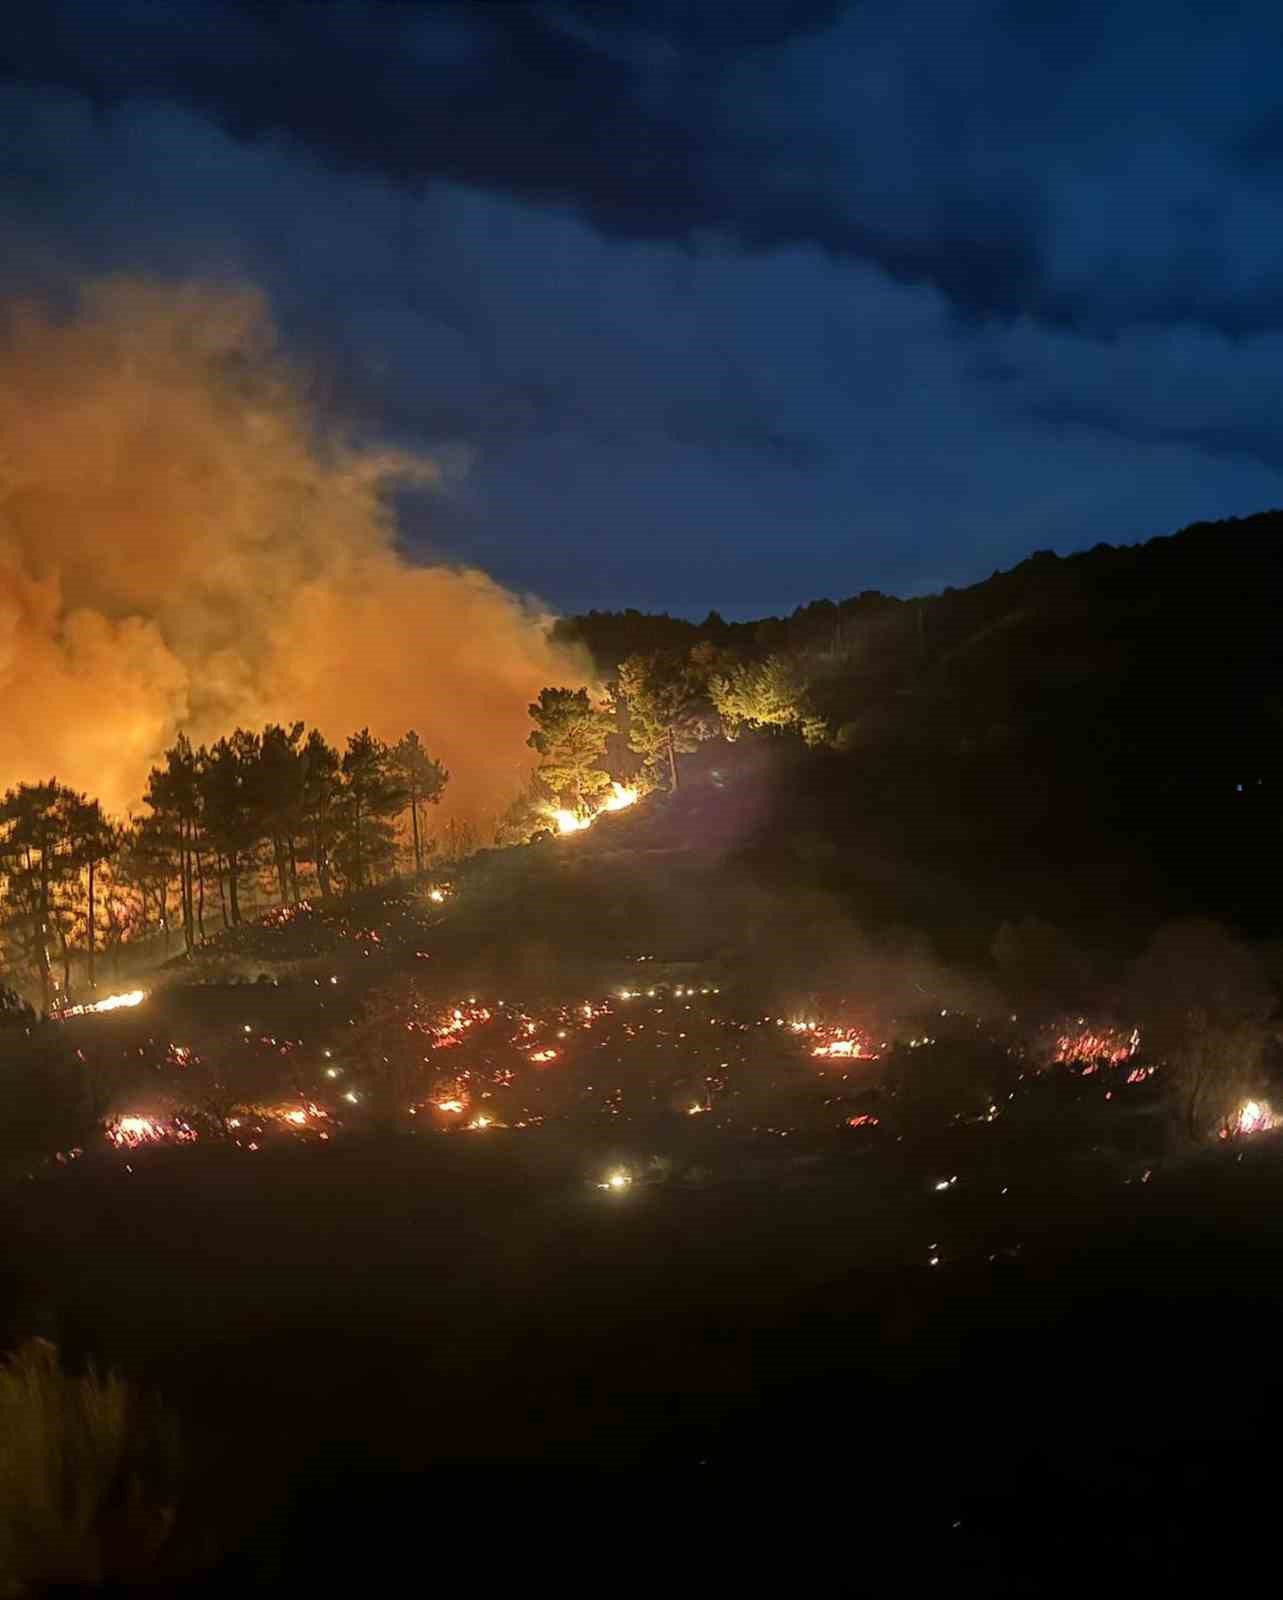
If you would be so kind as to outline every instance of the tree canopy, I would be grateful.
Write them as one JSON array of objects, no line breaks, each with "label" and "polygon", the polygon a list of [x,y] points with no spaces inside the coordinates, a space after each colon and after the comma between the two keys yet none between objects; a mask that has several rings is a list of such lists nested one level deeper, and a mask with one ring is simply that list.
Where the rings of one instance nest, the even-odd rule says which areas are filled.
[{"label": "tree canopy", "polygon": [[606,746],[613,727],[611,712],[594,704],[587,689],[543,688],[537,701],[531,704],[528,711],[535,725],[526,742],[539,754],[538,778],[563,806],[579,815],[589,813],[610,791],[611,779],[604,766]]}]

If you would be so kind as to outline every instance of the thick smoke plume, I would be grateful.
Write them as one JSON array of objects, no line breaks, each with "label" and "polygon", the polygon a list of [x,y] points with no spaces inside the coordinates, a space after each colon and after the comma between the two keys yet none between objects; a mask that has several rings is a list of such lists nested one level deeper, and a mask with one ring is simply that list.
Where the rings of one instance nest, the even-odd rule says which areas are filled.
[{"label": "thick smoke plume", "polygon": [[95,794],[117,812],[137,804],[150,764],[181,729],[199,743],[241,725],[303,717],[336,741],[365,724],[389,739],[413,726],[453,773],[449,810],[482,818],[510,798],[526,765],[526,705],[544,684],[585,680],[585,665],[548,644],[542,618],[480,571],[410,564],[397,553],[385,492],[399,478],[432,472],[427,462],[353,452],[326,438],[304,401],[302,387],[278,356],[268,310],[254,292],[112,280],[88,289],[70,318],[27,307],[10,311],[0,332],[0,786],[52,775]]}]

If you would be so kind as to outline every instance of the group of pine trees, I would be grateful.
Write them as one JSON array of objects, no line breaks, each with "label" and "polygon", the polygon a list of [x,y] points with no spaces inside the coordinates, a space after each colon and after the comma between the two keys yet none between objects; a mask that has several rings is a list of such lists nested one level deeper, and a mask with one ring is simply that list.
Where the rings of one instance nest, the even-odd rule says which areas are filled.
[{"label": "group of pine trees", "polygon": [[[149,775],[142,814],[122,822],[107,816],[98,801],[55,781],[19,785],[0,798],[0,966],[40,995],[46,1011],[72,999],[73,973],[92,991],[104,955],[116,973],[124,945],[154,935],[179,935],[190,952],[209,932],[241,923],[246,887],[285,905],[313,893],[359,890],[395,871],[400,834],[414,872],[421,875],[435,844],[425,835],[425,808],[438,803],[450,776],[413,731],[391,746],[361,729],[339,750],[301,722],[233,732],[207,747],[180,736]],[[518,843],[547,828],[553,808],[589,818],[609,798],[616,777],[642,789],[679,787],[681,758],[710,736],[734,738],[745,728],[794,727],[810,740],[825,733],[795,658],[746,659],[705,640],[623,659],[601,700],[582,688],[546,687],[530,709],[538,766],[494,830],[496,844]],[[446,828],[445,853],[453,859],[476,848],[472,826],[457,818]]]},{"label": "group of pine trees", "polygon": [[55,781],[19,785],[0,798],[0,965],[38,987],[46,1011],[71,999],[73,966],[93,990],[100,954],[118,963],[123,944],[180,927],[185,949],[192,950],[211,927],[232,927],[241,921],[243,890],[267,877],[280,904],[297,903],[306,893],[365,888],[396,868],[398,823],[406,827],[413,870],[421,875],[434,844],[425,834],[424,808],[438,803],[450,776],[413,731],[391,746],[364,729],[350,737],[342,753],[300,722],[288,728],[272,723],[258,733],[239,728],[213,745],[196,747],[181,735],[149,775],[143,815],[120,822],[107,817],[98,801]]},{"label": "group of pine trees", "polygon": [[711,737],[737,738],[745,729],[794,728],[811,744],[826,737],[826,724],[813,707],[807,675],[799,657],[780,654],[747,659],[705,640],[689,648],[675,647],[626,657],[620,662],[603,698],[595,700],[586,689],[545,688],[528,710],[534,725],[527,742],[540,756],[536,772],[500,822],[496,837],[501,844],[520,841],[547,827],[550,810],[557,807],[586,818],[597,811],[619,776],[647,790],[661,786],[675,793],[680,783],[680,758]]}]

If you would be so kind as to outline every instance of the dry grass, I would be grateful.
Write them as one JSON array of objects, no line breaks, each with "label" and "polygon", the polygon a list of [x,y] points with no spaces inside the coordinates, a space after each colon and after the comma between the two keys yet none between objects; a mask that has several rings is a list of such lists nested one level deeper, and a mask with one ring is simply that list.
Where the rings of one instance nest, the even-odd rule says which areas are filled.
[{"label": "dry grass", "polygon": [[22,1595],[59,1583],[88,1584],[143,1574],[153,1566],[173,1523],[178,1472],[175,1431],[169,1419],[115,1374],[74,1376],[64,1371],[54,1345],[33,1339],[16,1351],[0,1369],[0,1595]]}]

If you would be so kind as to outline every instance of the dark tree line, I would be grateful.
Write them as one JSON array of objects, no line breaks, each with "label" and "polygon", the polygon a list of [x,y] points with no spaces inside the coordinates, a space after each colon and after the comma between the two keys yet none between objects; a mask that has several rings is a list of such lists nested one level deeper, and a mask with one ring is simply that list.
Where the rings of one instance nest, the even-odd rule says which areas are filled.
[{"label": "dark tree line", "polygon": [[[1282,931],[1272,876],[1260,869],[1277,855],[1283,776],[1283,658],[1278,647],[1277,598],[1283,587],[1283,512],[1195,527],[1141,545],[1098,547],[1063,558],[1044,550],[980,583],[903,601],[870,592],[751,622],[594,612],[558,623],[559,636],[588,648],[603,681],[626,681],[629,661],[686,658],[701,648],[734,661],[709,679],[709,698],[725,733],[793,727],[821,752],[788,765],[789,809],[794,817],[814,811],[816,828],[830,838],[856,893],[860,858],[939,863],[960,886],[960,916],[986,903],[991,926],[1030,903],[1055,920],[1087,914],[1123,880],[1136,923],[1204,911],[1264,935]],[[651,770],[668,787],[684,759],[674,728],[666,779],[659,759]]]},{"label": "dark tree line", "polygon": [[181,735],[150,774],[141,815],[121,823],[108,818],[98,802],[54,780],[17,786],[0,798],[0,952],[5,968],[38,987],[45,1010],[66,1002],[72,991],[73,959],[82,967],[88,990],[96,986],[99,957],[105,953],[117,966],[123,945],[149,934],[180,929],[184,948],[191,951],[212,927],[232,927],[243,920],[243,894],[265,878],[279,903],[296,903],[305,895],[363,888],[395,871],[399,824],[408,830],[413,871],[421,875],[434,844],[425,832],[425,809],[438,803],[450,776],[413,731],[391,746],[364,729],[350,737],[342,753],[300,722],[288,727],[271,723],[258,733],[239,728],[212,745],[195,747]]}]

